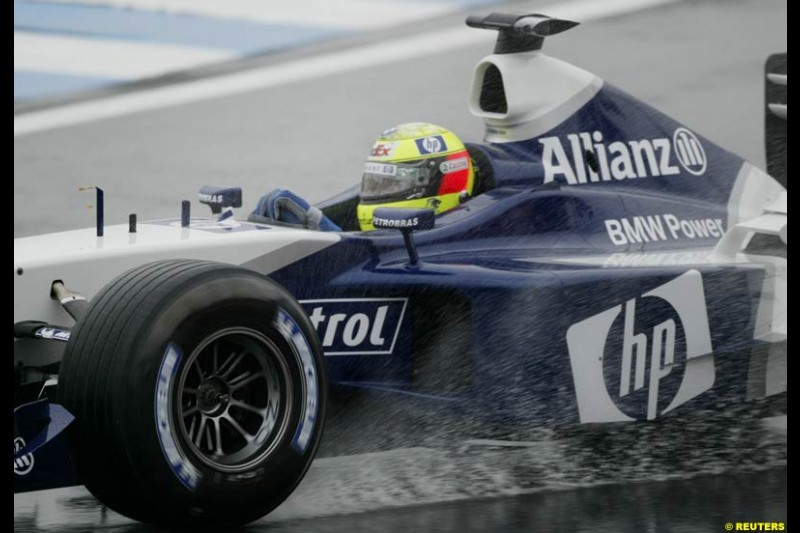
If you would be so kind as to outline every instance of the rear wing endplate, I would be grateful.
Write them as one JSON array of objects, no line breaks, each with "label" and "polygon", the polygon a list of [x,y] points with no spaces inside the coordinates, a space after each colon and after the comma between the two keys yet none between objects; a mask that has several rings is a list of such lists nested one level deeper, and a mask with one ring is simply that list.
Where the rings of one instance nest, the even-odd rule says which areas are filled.
[{"label": "rear wing endplate", "polygon": [[765,85],[765,142],[767,166],[767,172],[786,188],[787,181],[787,53],[771,55],[767,60],[765,67],[766,76]]}]

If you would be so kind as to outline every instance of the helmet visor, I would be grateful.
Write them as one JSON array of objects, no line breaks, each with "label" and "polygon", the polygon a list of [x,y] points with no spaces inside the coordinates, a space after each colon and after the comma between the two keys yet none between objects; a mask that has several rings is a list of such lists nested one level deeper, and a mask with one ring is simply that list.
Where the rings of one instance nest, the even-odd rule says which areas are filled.
[{"label": "helmet visor", "polygon": [[383,200],[407,199],[415,194],[422,193],[430,183],[431,173],[429,168],[423,166],[424,160],[417,164],[407,164],[387,163],[370,161],[365,163],[361,189],[361,201],[373,202]]}]

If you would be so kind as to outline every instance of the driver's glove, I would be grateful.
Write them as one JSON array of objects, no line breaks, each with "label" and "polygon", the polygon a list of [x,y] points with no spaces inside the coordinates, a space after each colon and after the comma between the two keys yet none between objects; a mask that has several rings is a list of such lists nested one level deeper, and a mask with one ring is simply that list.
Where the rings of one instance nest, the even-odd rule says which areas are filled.
[{"label": "driver's glove", "polygon": [[327,231],[342,231],[340,227],[334,223],[318,209],[289,189],[276,189],[261,197],[255,209],[248,218],[249,221]]}]

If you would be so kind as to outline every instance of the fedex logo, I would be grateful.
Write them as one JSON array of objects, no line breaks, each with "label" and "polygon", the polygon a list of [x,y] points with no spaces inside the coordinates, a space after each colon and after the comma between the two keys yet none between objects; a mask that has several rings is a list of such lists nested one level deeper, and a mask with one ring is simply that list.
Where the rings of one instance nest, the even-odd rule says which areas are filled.
[{"label": "fedex logo", "polygon": [[300,301],[308,314],[313,326],[316,330],[326,356],[361,355],[392,355],[398,337],[407,305],[407,298],[344,298],[332,299],[304,300]]}]

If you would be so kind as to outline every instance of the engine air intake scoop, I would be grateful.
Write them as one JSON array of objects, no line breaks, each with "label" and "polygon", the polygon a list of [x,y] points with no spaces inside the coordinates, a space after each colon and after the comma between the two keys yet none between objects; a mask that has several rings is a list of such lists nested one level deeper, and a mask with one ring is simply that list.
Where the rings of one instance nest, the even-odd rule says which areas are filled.
[{"label": "engine air intake scoop", "polygon": [[506,54],[540,50],[546,37],[563,32],[580,24],[576,22],[553,18],[539,14],[520,15],[516,14],[492,13],[484,16],[470,15],[465,22],[469,27],[495,30],[499,31],[494,51],[495,54]]}]

